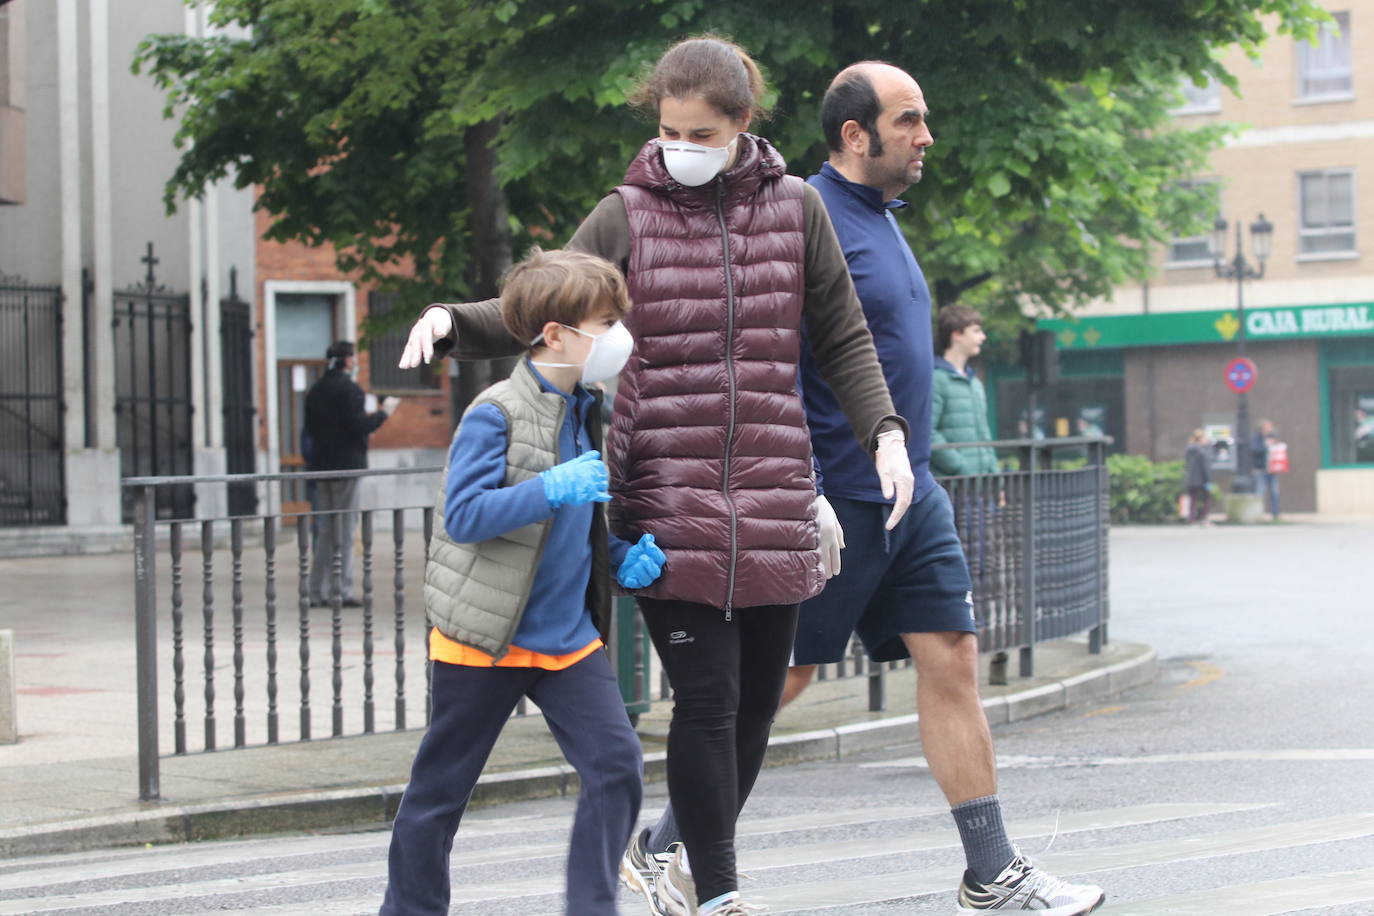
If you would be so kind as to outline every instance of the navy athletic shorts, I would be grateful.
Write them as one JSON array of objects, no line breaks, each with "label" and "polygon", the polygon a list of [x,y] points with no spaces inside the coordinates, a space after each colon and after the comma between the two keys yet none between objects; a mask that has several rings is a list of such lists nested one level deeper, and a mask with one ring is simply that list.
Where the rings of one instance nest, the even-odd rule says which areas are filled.
[{"label": "navy athletic shorts", "polygon": [[840,574],[829,580],[822,594],[801,604],[792,665],[831,664],[843,658],[852,634],[857,633],[870,657],[876,661],[904,660],[909,653],[899,634],[923,632],[978,631],[973,609],[970,576],[947,493],[939,486],[910,508],[892,532],[883,530],[891,506],[827,495],[842,527],[845,541]]}]

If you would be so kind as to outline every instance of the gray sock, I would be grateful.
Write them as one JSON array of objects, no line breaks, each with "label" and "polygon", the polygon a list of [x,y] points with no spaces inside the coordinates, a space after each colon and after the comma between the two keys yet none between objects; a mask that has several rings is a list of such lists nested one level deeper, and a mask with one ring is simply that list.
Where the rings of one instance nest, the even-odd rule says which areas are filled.
[{"label": "gray sock", "polygon": [[651,854],[663,853],[667,852],[670,845],[681,841],[672,806],[669,804],[664,810],[658,822],[650,829],[646,844],[646,853]]},{"label": "gray sock", "polygon": [[954,807],[951,812],[956,822],[965,852],[968,867],[976,880],[985,884],[994,880],[1017,854],[1006,832],[998,796],[991,795],[969,800]]}]

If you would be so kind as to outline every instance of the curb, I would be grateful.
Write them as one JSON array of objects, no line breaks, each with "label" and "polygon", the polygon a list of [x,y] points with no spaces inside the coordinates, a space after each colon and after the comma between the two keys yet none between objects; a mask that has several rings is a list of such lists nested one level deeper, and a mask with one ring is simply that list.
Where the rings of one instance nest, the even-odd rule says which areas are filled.
[{"label": "curb", "polygon": [[[395,784],[334,790],[287,793],[201,805],[167,806],[147,802],[144,809],[60,823],[0,829],[0,857],[13,857],[74,852],[92,848],[197,841],[306,830],[383,826],[394,818],[405,784]],[[990,724],[1006,724],[1108,697],[1151,683],[1158,675],[1158,653],[1150,647],[1135,658],[1021,692],[982,701]],[[834,760],[915,740],[918,715],[911,714],[812,731],[771,736],[764,766],[771,767],[818,760]],[[562,765],[487,774],[478,779],[469,808],[575,794],[580,787],[573,767]],[[666,752],[656,751],[644,753],[645,782],[662,782],[666,776]]]}]

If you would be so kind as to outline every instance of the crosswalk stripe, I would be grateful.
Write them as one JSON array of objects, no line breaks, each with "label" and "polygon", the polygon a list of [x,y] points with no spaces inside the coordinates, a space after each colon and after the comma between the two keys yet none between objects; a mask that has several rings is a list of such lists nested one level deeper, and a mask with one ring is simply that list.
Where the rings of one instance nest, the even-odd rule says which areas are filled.
[{"label": "crosswalk stripe", "polygon": [[[294,840],[240,841],[193,847],[159,847],[107,862],[88,864],[77,854],[31,861],[26,868],[0,875],[0,891],[72,881],[71,875],[51,872],[57,867],[79,865],[79,880],[103,879],[203,867],[219,867],[329,852],[376,849],[380,852],[390,844],[390,831],[380,831],[361,836],[313,837]],[[488,819],[464,820],[456,842],[455,865],[475,865],[502,861],[517,854],[523,857],[562,856],[566,851],[566,840],[503,851],[487,850],[470,851],[463,848],[467,841],[518,833],[564,832],[571,828],[571,814],[537,819],[523,818],[507,822]],[[931,816],[943,811],[933,807],[853,808],[810,815],[789,815],[742,820],[738,833],[742,836],[829,828]],[[642,811],[641,822],[656,820],[662,811],[656,808]]]},{"label": "crosswalk stripe", "polygon": [[[1053,874],[1063,876],[1246,853],[1364,837],[1374,835],[1374,812],[1297,822],[1082,850],[1046,854],[1037,857],[1039,864]],[[948,869],[925,869],[774,887],[746,893],[750,902],[766,903],[774,914],[821,907],[888,901],[954,891],[954,882]]]},{"label": "crosswalk stripe", "polygon": [[[899,837],[840,841],[744,852],[740,854],[740,868],[744,871],[822,863],[850,859],[916,852],[959,845],[957,829],[951,824],[948,829],[925,831]],[[1067,813],[1060,817],[1048,817],[1010,824],[1009,832],[1017,840],[1054,833],[1066,833],[1115,828],[1187,818],[1235,813],[1269,806],[1261,804],[1176,804],[1162,803],[1115,809]]]},{"label": "crosswalk stripe", "polygon": [[[0,914],[43,912],[169,899],[184,899],[382,878],[386,873],[386,861],[380,858],[374,861],[184,882],[173,885],[115,889],[0,902]],[[946,847],[957,845],[957,834],[950,828],[925,830],[885,839],[813,843],[747,854],[741,863],[744,870],[758,870]],[[1264,806],[1249,804],[1163,804],[1069,814],[1059,819],[1045,818],[1012,827],[1014,836],[1048,834],[1057,824],[1060,832],[1114,828],[1171,819],[1232,813]],[[453,903],[471,902],[560,893],[565,881],[559,873],[505,882],[478,884],[454,884]],[[459,853],[453,864],[460,867],[565,855],[566,842],[502,847]],[[780,825],[789,830],[803,815],[744,820],[740,834],[774,833],[768,827]],[[863,808],[830,813],[829,821],[869,823],[892,819],[893,810],[875,810],[860,818]]]},{"label": "crosswalk stripe", "polygon": [[1307,875],[1212,889],[1181,895],[1113,905],[1110,916],[1160,916],[1165,913],[1180,916],[1211,916],[1223,912],[1229,916],[1266,916],[1293,911],[1356,904],[1374,901],[1374,868],[1321,875]]},{"label": "crosswalk stripe", "polygon": [[[1374,760],[1374,748],[1355,748],[1351,749],[1260,749],[1173,753],[1151,755],[1085,757],[1063,756],[1002,755],[997,758],[998,769],[1029,769],[1119,766],[1184,763],[1252,762],[1345,762]],[[929,768],[924,757],[915,756],[858,764],[861,769],[886,769]]]},{"label": "crosswalk stripe", "polygon": [[[377,913],[381,903],[381,894],[376,894],[363,897],[354,897],[270,905],[260,907],[244,908],[236,907],[232,912],[238,916],[372,916]],[[198,912],[187,916],[223,916],[225,909],[217,908]]]}]

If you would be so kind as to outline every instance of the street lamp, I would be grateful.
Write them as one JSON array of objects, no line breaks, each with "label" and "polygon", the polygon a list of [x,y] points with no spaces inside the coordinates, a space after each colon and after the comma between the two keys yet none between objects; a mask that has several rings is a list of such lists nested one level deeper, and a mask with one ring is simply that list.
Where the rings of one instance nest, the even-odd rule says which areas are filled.
[{"label": "street lamp", "polygon": [[[1214,224],[1210,246],[1217,278],[1236,280],[1238,329],[1237,338],[1237,355],[1243,357],[1246,349],[1246,326],[1244,309],[1243,284],[1246,279],[1261,279],[1264,275],[1266,262],[1271,252],[1273,225],[1261,214],[1250,226],[1253,254],[1259,266],[1254,267],[1244,258],[1243,249],[1242,226],[1238,221],[1235,228],[1235,254],[1229,262],[1223,261],[1228,225],[1226,218],[1218,217]],[[1237,465],[1232,484],[1232,493],[1254,493],[1255,488],[1250,459],[1250,435],[1247,393],[1242,391],[1238,395],[1235,453]]]}]

